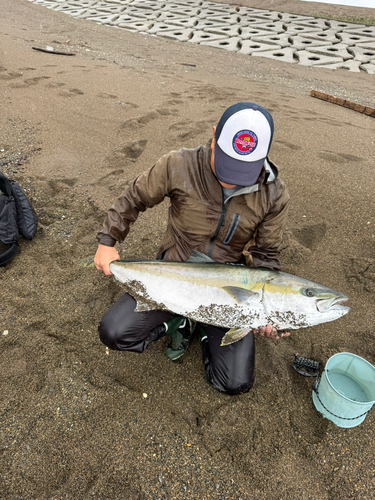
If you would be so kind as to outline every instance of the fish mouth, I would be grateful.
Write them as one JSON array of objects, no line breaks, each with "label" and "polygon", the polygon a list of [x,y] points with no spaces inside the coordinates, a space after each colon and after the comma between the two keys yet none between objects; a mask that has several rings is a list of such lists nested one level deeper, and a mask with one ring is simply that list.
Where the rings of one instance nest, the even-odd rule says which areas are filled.
[{"label": "fish mouth", "polygon": [[344,311],[349,312],[350,308],[342,304],[349,300],[347,296],[342,296],[340,297],[336,297],[332,299],[323,299],[317,300],[317,310],[320,312],[326,312],[329,310],[333,310]]}]

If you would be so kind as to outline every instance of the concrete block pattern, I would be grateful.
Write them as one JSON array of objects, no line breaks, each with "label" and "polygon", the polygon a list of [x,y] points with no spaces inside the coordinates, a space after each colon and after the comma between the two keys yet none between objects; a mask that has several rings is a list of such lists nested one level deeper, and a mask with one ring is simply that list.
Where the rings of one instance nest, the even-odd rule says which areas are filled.
[{"label": "concrete block pattern", "polygon": [[328,31],[312,32],[307,32],[303,34],[303,37],[321,41],[322,42],[328,42],[333,44],[341,42],[340,41],[340,40],[337,36],[337,32],[334,30],[326,30]]},{"label": "concrete block pattern", "polygon": [[350,47],[349,46],[348,51],[353,54],[355,60],[361,61],[363,63],[374,61],[375,63],[375,49],[373,50],[363,48],[353,46],[355,47]]},{"label": "concrete block pattern", "polygon": [[[241,45],[241,49],[239,51],[240,53],[248,55],[254,54],[256,52],[266,51],[270,51],[271,47],[270,44],[255,42],[252,40],[243,40]],[[274,50],[281,50],[281,46],[275,46],[271,48]]]},{"label": "concrete block pattern", "polygon": [[207,16],[206,19],[209,20],[215,21],[217,22],[221,22],[229,24],[235,24],[239,23],[240,17],[236,14],[215,14],[217,15]]},{"label": "concrete block pattern", "polygon": [[372,50],[375,49],[375,41],[373,42],[364,42],[357,44],[356,43],[356,47],[359,47],[368,49]]},{"label": "concrete block pattern", "polygon": [[[248,27],[254,27],[254,29],[264,29],[257,26],[265,23],[265,21],[259,18],[254,17],[240,16],[239,17],[239,22],[241,26]],[[269,29],[266,30],[269,31]]]},{"label": "concrete block pattern", "polygon": [[288,25],[287,26],[287,30],[282,30],[291,35],[298,35],[302,34],[303,37],[305,33],[321,33],[322,31],[320,28],[316,27],[316,28],[309,26],[303,26],[299,24],[292,23]]},{"label": "concrete block pattern", "polygon": [[[80,16],[81,19],[87,19],[91,17],[91,18],[96,16],[99,15],[98,11],[97,11],[93,9],[89,9],[81,15]],[[130,16],[129,19],[130,20],[131,20]],[[68,13],[71,14],[71,12]]]},{"label": "concrete block pattern", "polygon": [[192,38],[189,41],[192,43],[197,43],[213,41],[228,38],[224,35],[220,35],[206,32],[207,31],[200,30],[202,31],[195,31]]},{"label": "concrete block pattern", "polygon": [[224,23],[216,20],[201,19],[195,26],[195,29],[198,30],[203,30],[207,28],[214,27],[220,27],[229,26]]},{"label": "concrete block pattern", "polygon": [[[126,10],[127,6],[125,5],[104,5],[99,7],[95,5],[95,9],[99,12],[116,14],[121,13],[125,10]],[[69,9],[71,6],[68,5]]]},{"label": "concrete block pattern", "polygon": [[310,47],[315,47],[333,45],[332,43],[324,41],[311,39],[312,38],[308,38],[297,36],[290,38],[291,42],[291,47],[297,50],[310,49]]},{"label": "concrete block pattern", "polygon": [[258,17],[258,18],[274,22],[279,21],[280,21],[281,12],[271,11],[264,11],[262,12],[254,12],[250,15],[253,17]]},{"label": "concrete block pattern", "polygon": [[235,25],[223,25],[225,26],[215,27],[208,27],[203,30],[207,32],[222,35],[229,37],[238,37],[239,35],[240,27]]},{"label": "concrete block pattern", "polygon": [[311,52],[306,50],[304,51],[297,51],[296,54],[298,58],[298,62],[300,65],[309,66],[330,64],[343,62],[342,58],[332,56],[328,56]]},{"label": "concrete block pattern", "polygon": [[329,56],[339,57],[345,60],[353,59],[354,57],[348,50],[348,46],[344,44],[332,44],[328,46],[314,47],[309,47],[308,50],[312,53]]},{"label": "concrete block pattern", "polygon": [[[185,0],[187,1],[181,0],[172,0],[172,2],[169,2],[168,0],[164,2],[161,3],[165,3],[167,5],[168,3],[179,4],[184,5],[182,6],[199,7],[202,3],[202,1],[198,0]],[[129,0],[131,1],[133,0]],[[141,0],[143,1],[145,0]]]},{"label": "concrete block pattern", "polygon": [[156,22],[152,23],[152,26],[146,31],[150,34],[160,34],[166,31],[173,31],[177,28],[176,27],[170,24],[168,24],[160,22]]},{"label": "concrete block pattern", "polygon": [[28,1],[80,19],[84,19],[135,32],[162,37],[178,41],[207,45],[230,51],[236,51],[243,54],[269,58],[285,62],[331,69],[345,69],[353,72],[364,71],[371,75],[375,73],[375,27],[339,21],[255,8],[226,4],[214,1],[196,0],[30,0]]},{"label": "concrete block pattern", "polygon": [[165,4],[161,2],[149,1],[142,2],[138,0],[137,1],[133,1],[131,5],[134,7],[144,9],[159,10],[162,8],[160,7],[165,7]]},{"label": "concrete block pattern", "polygon": [[297,61],[294,56],[295,52],[295,50],[291,48],[285,48],[281,49],[277,50],[275,49],[270,51],[254,52],[253,55],[254,56],[264,57],[290,63],[296,63]]},{"label": "concrete block pattern", "polygon": [[252,40],[258,42],[267,43],[280,46],[281,47],[287,47],[291,46],[290,38],[288,35],[284,34],[276,34],[276,33],[272,35],[260,36],[258,36],[252,37]]},{"label": "concrete block pattern", "polygon": [[332,64],[321,66],[317,65],[315,66],[331,69],[345,69],[352,72],[360,72],[360,68],[361,62],[359,61],[349,60],[351,61],[346,61],[339,63]]},{"label": "concrete block pattern", "polygon": [[193,31],[189,28],[185,29],[176,29],[176,27],[172,30],[166,30],[162,32],[157,32],[156,34],[157,36],[161,36],[165,38],[174,40],[182,42],[186,42],[190,40],[191,39],[193,35]]},{"label": "concrete block pattern", "polygon": [[245,27],[241,26],[240,29],[240,34],[241,38],[246,39],[254,39],[255,37],[266,36],[270,36],[270,32],[271,31],[259,29],[258,30],[256,26],[250,27]]},{"label": "concrete block pattern", "polygon": [[319,28],[320,30],[324,30],[328,29],[328,24],[326,23],[328,22],[323,19],[317,19],[313,18],[315,19],[305,20],[301,20],[293,21],[293,24],[313,28]]},{"label": "concrete block pattern", "polygon": [[94,16],[86,18],[88,20],[92,20],[98,23],[105,24],[110,24],[117,20],[119,17],[119,15],[117,14],[110,14],[108,15],[102,15]]},{"label": "concrete block pattern", "polygon": [[195,7],[196,6],[190,6],[182,4],[172,4],[168,3],[160,9],[161,11],[165,10],[169,12],[177,12],[183,15],[190,16],[196,16],[198,15],[200,10],[199,6]]},{"label": "concrete block pattern", "polygon": [[362,64],[360,67],[361,69],[365,71],[369,74],[375,74],[375,64],[371,63],[366,63],[368,64]]},{"label": "concrete block pattern", "polygon": [[56,6],[56,3],[51,1],[36,0],[32,3],[35,3],[41,5],[41,4],[46,7],[48,8],[52,8]]},{"label": "concrete block pattern", "polygon": [[[198,1],[199,6],[201,6],[201,8],[210,8],[224,10],[228,13],[236,13],[237,11],[237,6],[218,2],[200,1]],[[183,2],[183,0],[179,1]]]},{"label": "concrete block pattern", "polygon": [[138,21],[130,22],[125,23],[121,22],[116,25],[120,28],[121,28],[125,29],[129,31],[136,31],[143,32],[149,30],[153,26],[153,22],[151,20],[147,20],[139,18]]},{"label": "concrete block pattern", "polygon": [[66,4],[51,4],[50,7],[53,10],[62,12],[66,11],[70,11],[72,8],[70,5]]},{"label": "concrete block pattern", "polygon": [[334,29],[338,31],[345,31],[346,29],[357,28],[362,28],[366,26],[364,25],[351,23],[347,23],[342,21],[331,20],[327,20],[327,24],[329,25],[331,29]]},{"label": "concrete block pattern", "polygon": [[360,35],[343,32],[341,33],[337,33],[337,37],[340,38],[341,42],[346,44],[349,45],[356,45],[360,43],[369,42],[375,41],[374,40],[374,39],[370,37],[366,36],[362,36]]},{"label": "concrete block pattern", "polygon": [[305,16],[294,14],[284,13],[280,13],[280,19],[284,22],[294,22],[298,21],[311,20],[315,18],[310,16]]},{"label": "concrete block pattern", "polygon": [[205,45],[210,46],[217,48],[224,49],[230,51],[238,52],[239,51],[241,47],[240,42],[242,41],[241,38],[237,37],[231,37],[233,38],[229,38],[213,41],[205,42],[201,42],[201,45]]},{"label": "concrete block pattern", "polygon": [[226,9],[221,9],[217,8],[209,9],[202,8],[197,15],[198,18],[208,18],[214,16],[223,16],[221,15],[228,16],[234,15],[238,17],[237,13],[233,12],[231,13],[225,10]]},{"label": "concrete block pattern", "polygon": [[265,13],[270,11],[263,9],[259,9],[248,7],[246,7],[242,6],[237,9],[237,12],[242,15],[250,15],[258,13]]},{"label": "concrete block pattern", "polygon": [[159,12],[158,20],[159,22],[163,21],[170,21],[175,20],[179,21],[182,19],[186,20],[190,19],[194,21],[196,25],[197,21],[195,17],[191,18],[189,18],[180,14],[176,12],[172,12],[164,11],[160,13]]},{"label": "concrete block pattern", "polygon": [[346,29],[345,28],[344,32],[347,33],[358,35],[375,37],[375,26],[367,26],[367,27]]},{"label": "concrete block pattern", "polygon": [[69,4],[72,7],[77,9],[78,8],[92,8],[92,7],[97,5],[98,3],[98,1],[94,0],[81,0],[83,1],[77,0],[70,0],[65,3]]},{"label": "concrete block pattern", "polygon": [[261,23],[257,24],[257,28],[258,26],[261,30],[262,29],[278,33],[281,33],[285,31],[284,26],[284,22],[283,24],[280,20],[279,22],[271,22]]},{"label": "concrete block pattern", "polygon": [[135,17],[139,17],[147,19],[156,19],[158,18],[160,14],[156,11],[149,10],[136,8],[130,6],[121,14],[123,15],[127,15],[131,17],[133,16]]},{"label": "concrete block pattern", "polygon": [[[164,22],[173,26],[177,26],[185,28],[192,28],[196,29],[197,21],[195,18],[189,19],[191,18],[177,18],[173,19],[165,19]],[[160,21],[158,20],[162,21],[160,17],[157,18],[158,22]]]}]

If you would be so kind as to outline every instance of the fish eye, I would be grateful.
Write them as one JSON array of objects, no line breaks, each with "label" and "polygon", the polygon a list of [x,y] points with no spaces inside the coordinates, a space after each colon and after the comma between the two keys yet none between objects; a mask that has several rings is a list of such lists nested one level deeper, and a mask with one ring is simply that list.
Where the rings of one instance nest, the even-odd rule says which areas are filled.
[{"label": "fish eye", "polygon": [[314,290],[310,289],[304,289],[304,294],[308,297],[314,297],[316,294]]}]

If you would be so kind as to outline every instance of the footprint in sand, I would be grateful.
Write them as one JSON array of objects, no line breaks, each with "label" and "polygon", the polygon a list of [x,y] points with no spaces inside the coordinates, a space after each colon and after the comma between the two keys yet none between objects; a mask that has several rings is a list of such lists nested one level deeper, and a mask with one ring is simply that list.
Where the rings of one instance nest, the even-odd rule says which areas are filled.
[{"label": "footprint in sand", "polygon": [[39,77],[29,78],[23,81],[28,85],[35,85],[39,83],[39,81],[46,79],[52,78],[47,76],[46,76],[43,76]]},{"label": "footprint in sand", "polygon": [[25,88],[31,86],[37,85],[40,81],[45,79],[49,79],[51,77],[44,76],[40,77],[37,77],[25,79],[26,80],[14,82],[9,85],[12,88]]},{"label": "footprint in sand", "polygon": [[310,258],[311,255],[316,249],[326,234],[326,224],[323,223],[304,227],[285,232],[284,236],[282,254],[282,261],[291,264],[299,264]]},{"label": "footprint in sand", "polygon": [[282,141],[276,140],[275,143],[288,148],[295,151],[303,149],[301,148],[303,147],[284,141]]},{"label": "footprint in sand", "polygon": [[130,129],[134,130],[135,129],[140,128],[147,124],[153,120],[157,119],[160,115],[157,111],[153,111],[151,112],[146,114],[140,117],[136,118],[132,118],[126,121],[120,126],[119,131]]},{"label": "footprint in sand", "polygon": [[102,92],[98,94],[98,98],[99,97],[106,99],[116,99],[117,97],[116,95],[104,92]]},{"label": "footprint in sand", "polygon": [[22,77],[23,75],[24,74],[20,73],[12,71],[7,71],[6,68],[0,67],[0,80],[11,80]]},{"label": "footprint in sand", "polygon": [[356,156],[347,154],[339,153],[338,153],[331,151],[324,150],[323,152],[317,155],[319,157],[324,160],[337,163],[342,163],[346,161],[354,162],[358,162],[357,163],[362,161],[362,159]]},{"label": "footprint in sand", "polygon": [[180,140],[185,140],[194,138],[198,136],[203,133],[208,133],[206,132],[212,130],[212,122],[207,120],[204,120],[193,123],[189,121],[184,121],[173,124],[169,129],[171,132],[171,136],[174,131],[176,134],[176,138]]},{"label": "footprint in sand", "polygon": [[160,115],[165,116],[169,116],[173,114],[178,114],[178,111],[174,109],[171,110],[167,108],[158,108],[157,111]]},{"label": "footprint in sand", "polygon": [[296,229],[292,230],[292,234],[298,242],[306,248],[310,249],[311,251],[315,251],[317,247],[326,234],[327,227],[325,223],[311,225]]},{"label": "footprint in sand", "polygon": [[57,88],[61,87],[65,85],[65,83],[59,82],[52,82],[46,85],[47,88]]},{"label": "footprint in sand", "polygon": [[[101,177],[99,180],[99,182],[103,182],[107,180],[112,180],[113,178],[118,179],[118,177],[124,173],[124,170],[122,169],[116,169],[114,170],[113,170],[107,174]],[[91,183],[94,185],[98,182],[96,179],[95,182]]]},{"label": "footprint in sand", "polygon": [[84,92],[78,89],[70,89],[68,90],[64,90],[59,93],[60,96],[65,97],[73,97],[77,95],[81,95],[85,93]]},{"label": "footprint in sand", "polygon": [[140,140],[126,145],[119,151],[122,153],[128,158],[135,159],[139,157],[143,152],[147,144],[147,140]]},{"label": "footprint in sand", "polygon": [[375,260],[371,259],[359,258],[352,258],[346,266],[346,277],[349,283],[356,285],[358,285],[367,292],[373,294],[375,291]]}]

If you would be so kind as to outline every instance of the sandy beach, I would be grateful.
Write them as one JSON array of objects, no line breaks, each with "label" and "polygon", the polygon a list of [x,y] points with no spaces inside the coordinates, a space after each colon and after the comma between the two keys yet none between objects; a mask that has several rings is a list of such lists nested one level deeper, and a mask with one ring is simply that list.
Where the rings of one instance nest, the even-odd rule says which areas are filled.
[{"label": "sandy beach", "polygon": [[[300,376],[291,368],[296,354],[319,361],[322,368],[336,352],[353,352],[375,365],[375,215],[374,204],[375,118],[309,96],[312,89],[375,108],[375,74],[302,66],[134,33],[75,18],[23,0],[2,0],[0,22],[0,170],[23,187],[39,217],[39,229],[31,242],[20,238],[19,254],[0,270],[0,416],[1,420],[0,497],[4,500],[176,500],[369,500],[375,497],[375,413],[373,409],[362,424],[350,429],[339,428],[316,411],[311,398],[313,379]],[[278,166],[292,198],[282,257],[283,270],[339,290],[349,297],[350,313],[335,322],[297,331],[276,343],[263,337],[256,338],[256,376],[253,390],[240,396],[226,396],[209,387],[204,378],[200,346],[197,337],[183,359],[173,364],[164,354],[168,339],[158,341],[142,354],[108,351],[98,338],[97,327],[102,315],[123,292],[115,280],[81,264],[81,260],[96,253],[96,236],[107,210],[129,181],[170,150],[205,144],[225,108],[238,101],[255,101],[270,110],[276,125],[270,157]],[[122,258],[154,258],[165,228],[168,206],[167,202],[141,215],[119,250]],[[375,16],[373,9],[283,0],[242,0],[245,6],[317,16]],[[35,51],[31,47],[47,47],[76,54],[72,57]]]}]

